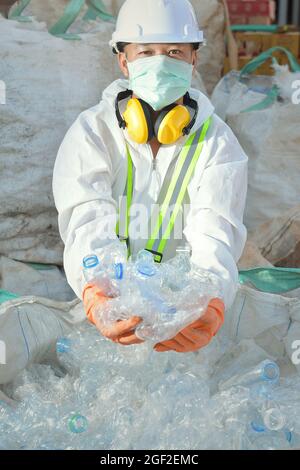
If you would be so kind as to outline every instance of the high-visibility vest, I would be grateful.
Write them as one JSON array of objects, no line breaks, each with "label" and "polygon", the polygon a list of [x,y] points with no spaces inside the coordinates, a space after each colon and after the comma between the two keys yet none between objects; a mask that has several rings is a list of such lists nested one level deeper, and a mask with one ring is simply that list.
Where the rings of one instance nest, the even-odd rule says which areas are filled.
[{"label": "high-visibility vest", "polygon": [[[174,229],[175,222],[182,205],[187,189],[189,183],[193,175],[204,145],[205,138],[211,124],[211,118],[208,118],[201,128],[189,137],[178,156],[176,165],[168,188],[162,187],[160,195],[166,194],[160,207],[150,238],[147,243],[145,249],[153,254],[156,262],[161,263],[167,243]],[[133,163],[128,146],[126,143],[127,155],[127,179],[125,191],[126,203],[125,211],[121,210],[121,215],[117,224],[116,232],[120,240],[127,243],[129,257],[131,253],[130,248],[129,230],[130,218],[130,210],[132,202],[134,182],[134,172]],[[173,211],[168,211],[169,207],[173,207]],[[123,212],[125,212],[125,216],[123,217]],[[120,219],[122,216],[122,224]]]}]

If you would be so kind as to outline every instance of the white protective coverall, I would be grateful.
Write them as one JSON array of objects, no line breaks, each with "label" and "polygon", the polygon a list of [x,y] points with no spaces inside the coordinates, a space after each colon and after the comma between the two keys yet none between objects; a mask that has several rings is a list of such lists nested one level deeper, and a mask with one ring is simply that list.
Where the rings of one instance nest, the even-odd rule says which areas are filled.
[{"label": "white protective coverall", "polygon": [[[59,215],[59,231],[65,245],[64,265],[68,282],[80,299],[85,283],[82,273],[82,258],[112,242],[102,233],[109,234],[109,238],[116,238],[116,216],[119,198],[123,195],[127,177],[126,140],[129,147],[135,170],[135,180],[132,204],[143,204],[150,208],[156,202],[164,180],[172,175],[172,165],[188,137],[181,137],[176,144],[161,146],[158,152],[155,164],[150,144],[140,145],[130,140],[127,133],[120,129],[115,113],[114,103],[118,92],[128,89],[128,81],[121,79],[112,83],[103,93],[102,101],[92,108],[81,113],[66,135],[59,150],[54,170],[53,185],[54,198]],[[214,112],[214,108],[207,97],[196,89],[189,89],[190,96],[199,102],[199,113],[191,133],[196,132],[211,115],[212,122],[193,176],[188,186],[187,196],[190,207],[183,229],[183,240],[169,239],[164,256],[165,260],[176,255],[176,246],[187,241],[192,249],[192,261],[199,266],[216,274],[220,280],[225,307],[230,308],[236,294],[238,275],[236,264],[242,253],[246,240],[246,229],[242,222],[247,188],[247,158],[232,131]],[[131,240],[131,253],[135,254],[146,245],[147,239]],[[135,222],[133,217],[130,230]],[[148,221],[144,219],[143,223],[147,225]]]}]

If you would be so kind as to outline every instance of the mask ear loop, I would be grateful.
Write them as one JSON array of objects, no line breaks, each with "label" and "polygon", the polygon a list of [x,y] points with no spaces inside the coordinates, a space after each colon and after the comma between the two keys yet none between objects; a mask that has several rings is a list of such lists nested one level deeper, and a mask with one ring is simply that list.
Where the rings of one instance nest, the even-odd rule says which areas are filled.
[{"label": "mask ear loop", "polygon": [[185,127],[182,132],[184,136],[185,135],[189,135],[196,121],[198,115],[199,109],[198,102],[190,97],[188,91],[184,97],[184,105],[189,107],[194,110],[194,115],[188,126]]},{"label": "mask ear loop", "polygon": [[115,101],[115,111],[116,115],[119,125],[120,128],[125,129],[126,129],[126,122],[123,118],[120,112],[119,106],[119,102],[124,100],[130,97],[132,97],[133,93],[133,91],[131,90],[125,90],[127,91],[123,91],[118,94]]}]

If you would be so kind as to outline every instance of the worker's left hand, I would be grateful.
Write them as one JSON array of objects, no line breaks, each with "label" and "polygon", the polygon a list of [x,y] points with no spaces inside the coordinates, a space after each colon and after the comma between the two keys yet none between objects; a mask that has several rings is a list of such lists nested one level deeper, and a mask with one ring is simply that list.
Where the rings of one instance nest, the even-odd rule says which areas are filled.
[{"label": "worker's left hand", "polygon": [[224,312],[225,308],[222,299],[213,299],[209,304],[205,314],[196,321],[181,331],[172,339],[156,344],[154,348],[157,352],[161,352],[174,351],[182,353],[193,352],[198,350],[208,345],[224,323]]}]

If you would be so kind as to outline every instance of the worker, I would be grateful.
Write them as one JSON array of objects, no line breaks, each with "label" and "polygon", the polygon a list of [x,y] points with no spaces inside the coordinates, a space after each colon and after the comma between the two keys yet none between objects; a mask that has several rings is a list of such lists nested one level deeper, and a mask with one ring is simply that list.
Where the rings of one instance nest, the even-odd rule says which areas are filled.
[{"label": "worker", "polygon": [[[210,272],[219,281],[219,296],[210,302],[204,315],[169,340],[155,345],[154,349],[159,352],[174,351],[181,353],[196,351],[209,344],[223,324],[225,311],[231,306],[235,297],[238,280],[237,262],[241,255],[246,241],[246,231],[243,220],[247,183],[247,157],[230,129],[214,112],[214,108],[206,95],[191,86],[193,74],[197,64],[198,49],[204,42],[193,8],[188,0],[126,0],[120,10],[112,39],[110,44],[125,78],[116,80],[105,89],[100,103],[81,114],[69,130],[60,147],[54,169],[53,188],[61,237],[65,245],[64,266],[68,282],[83,303],[88,318],[105,337],[123,346],[142,343],[134,331],[142,320],[135,311],[130,319],[116,322],[109,328],[103,325],[100,313],[108,299],[100,288],[85,283],[82,273],[82,258],[100,249],[109,250],[111,242],[123,243],[125,238],[133,258],[142,248],[152,252],[156,262],[163,262],[175,256],[177,247],[188,243],[191,248],[191,260],[197,266]],[[160,204],[161,212],[157,219],[166,218],[165,224],[166,230],[152,230],[155,204]],[[180,233],[175,235],[174,222],[179,216],[172,204],[186,209]],[[143,208],[143,216],[135,219],[136,208]],[[127,197],[125,214],[119,202]],[[166,205],[170,210],[168,219]]]}]

